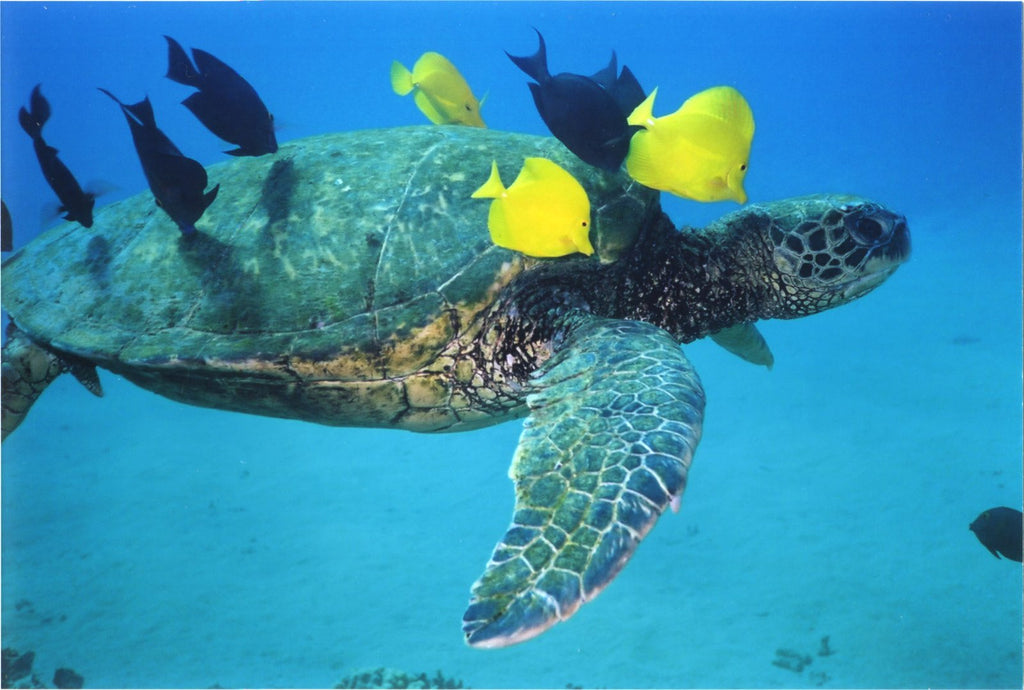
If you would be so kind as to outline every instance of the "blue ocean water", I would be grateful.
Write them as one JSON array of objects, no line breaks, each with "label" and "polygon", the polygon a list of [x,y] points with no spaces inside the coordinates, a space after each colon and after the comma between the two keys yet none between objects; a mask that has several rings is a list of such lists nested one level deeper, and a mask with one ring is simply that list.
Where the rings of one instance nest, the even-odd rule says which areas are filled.
[{"label": "blue ocean water", "polygon": [[[1011,3],[2,3],[0,7],[0,191],[14,218],[16,247],[43,231],[53,201],[16,114],[38,82],[54,110],[44,134],[79,180],[107,188],[102,205],[147,189],[124,119],[99,86],[129,103],[150,96],[159,125],[186,154],[208,165],[223,160],[227,146],[203,129],[179,103],[191,90],[166,79],[165,34],[219,56],[250,80],[275,115],[280,142],[326,132],[421,123],[421,113],[390,90],[386,74],[393,58],[410,65],[427,49],[445,53],[486,100],[482,114],[491,128],[546,134],[520,72],[503,53],[532,54],[536,27],[545,34],[552,71],[591,73],[606,64],[612,49],[658,97],[659,115],[708,85],[730,84],[744,92],[758,121],[745,188],[753,201],[834,190],[876,198],[906,215],[913,233],[914,258],[874,294],[841,309],[802,320],[762,324],[777,359],[773,372],[755,368],[702,341],[686,347],[709,395],[705,429],[680,514],[664,516],[615,583],[569,621],[516,648],[482,652],[464,646],[459,624],[470,588],[510,518],[513,497],[506,471],[522,425],[519,421],[452,437],[334,428],[185,407],[102,373],[106,397],[96,400],[68,376],[54,383],[2,448],[2,645],[36,653],[34,669],[48,685],[57,666],[74,668],[90,687],[329,687],[360,669],[383,667],[443,673],[475,687],[1021,687],[1021,565],[992,557],[966,528],[979,512],[995,505],[1021,506],[1021,4]],[[664,198],[664,206],[676,223],[699,226],[736,207]],[[773,665],[781,648],[813,657],[801,672]],[[827,635],[832,654],[817,655]]]}]

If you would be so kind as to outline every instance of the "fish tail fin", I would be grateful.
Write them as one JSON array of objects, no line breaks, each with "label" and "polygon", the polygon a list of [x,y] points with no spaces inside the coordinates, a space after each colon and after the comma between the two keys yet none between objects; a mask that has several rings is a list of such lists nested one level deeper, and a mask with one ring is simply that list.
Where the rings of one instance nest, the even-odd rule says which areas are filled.
[{"label": "fish tail fin", "polygon": [[627,119],[627,124],[636,126],[647,127],[654,121],[653,112],[653,107],[658,88],[656,86],[652,91],[632,112]]},{"label": "fish tail fin", "polygon": [[147,95],[143,100],[137,103],[123,107],[136,119],[146,127],[156,128],[155,116],[152,106]]},{"label": "fish tail fin", "polygon": [[539,39],[539,47],[537,51],[534,55],[530,56],[517,57],[506,52],[506,55],[524,72],[539,83],[543,83],[551,79],[547,64],[546,47],[543,37],[539,31],[535,28],[537,34]]},{"label": "fish tail fin", "polygon": [[405,96],[413,90],[414,86],[412,73],[397,60],[392,62],[390,72],[390,79],[392,88],[395,93],[401,96]]},{"label": "fish tail fin", "polygon": [[51,113],[51,108],[49,103],[45,97],[41,94],[41,85],[36,84],[32,92],[30,98],[30,108],[32,117],[39,123],[40,129],[49,120]]},{"label": "fish tail fin", "polygon": [[168,45],[168,69],[165,76],[173,81],[198,88],[201,78],[181,45],[170,37],[165,35]]},{"label": "fish tail fin", "polygon": [[28,111],[23,106],[19,111],[19,122],[24,131],[34,140],[41,137],[41,123],[37,122]]},{"label": "fish tail fin", "polygon": [[471,198],[497,198],[504,194],[506,189],[501,180],[496,161],[492,161],[492,166],[490,175],[487,181],[479,188],[471,194]]},{"label": "fish tail fin", "polygon": [[41,137],[43,127],[50,117],[51,113],[50,105],[46,99],[41,93],[41,85],[37,84],[33,89],[30,96],[29,108],[27,111],[23,106],[19,111],[19,122],[28,135],[34,139]]},{"label": "fish tail fin", "polygon": [[120,105],[123,106],[123,103],[115,96],[107,90],[101,87],[97,87],[98,90],[106,95]]},{"label": "fish tail fin", "polygon": [[138,116],[135,116],[131,111],[131,107],[120,101],[122,100],[109,91],[100,86],[96,86],[96,90],[106,94],[115,102],[121,106],[121,111],[128,117],[138,120]]}]

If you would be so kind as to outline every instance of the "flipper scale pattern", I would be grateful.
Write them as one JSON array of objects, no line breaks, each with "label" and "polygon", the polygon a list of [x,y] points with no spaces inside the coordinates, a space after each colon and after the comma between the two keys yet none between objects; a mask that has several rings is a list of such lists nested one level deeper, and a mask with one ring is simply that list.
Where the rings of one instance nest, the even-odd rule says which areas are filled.
[{"label": "flipper scale pattern", "polygon": [[516,485],[516,503],[512,524],[495,550],[483,574],[472,589],[472,599],[464,617],[464,631],[471,646],[501,647],[531,638],[574,613],[585,602],[595,597],[619,572],[666,507],[673,505],[685,487],[687,472],[701,432],[705,396],[697,374],[669,333],[643,322],[587,318],[573,328],[560,349],[535,375],[534,390],[526,399],[531,408],[509,473]]}]

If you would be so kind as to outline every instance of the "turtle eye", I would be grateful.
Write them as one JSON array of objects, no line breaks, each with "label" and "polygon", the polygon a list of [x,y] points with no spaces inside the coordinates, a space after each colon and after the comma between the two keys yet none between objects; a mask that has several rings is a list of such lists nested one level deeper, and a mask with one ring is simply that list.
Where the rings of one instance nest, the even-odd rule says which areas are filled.
[{"label": "turtle eye", "polygon": [[860,220],[857,224],[857,230],[859,235],[865,240],[870,243],[876,243],[882,238],[885,232],[883,227],[877,220],[870,218],[866,218]]},{"label": "turtle eye", "polygon": [[859,244],[867,246],[878,246],[890,241],[893,230],[893,223],[884,211],[868,207],[861,212],[852,214],[846,217],[844,225],[852,236]]}]

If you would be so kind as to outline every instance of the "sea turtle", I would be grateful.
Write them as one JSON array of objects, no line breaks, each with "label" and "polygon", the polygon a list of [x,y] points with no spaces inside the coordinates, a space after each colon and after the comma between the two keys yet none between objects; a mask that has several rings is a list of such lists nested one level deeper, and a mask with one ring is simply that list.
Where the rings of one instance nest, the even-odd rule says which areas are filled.
[{"label": "sea turtle", "polygon": [[[610,583],[667,506],[677,508],[702,425],[705,393],[679,345],[712,334],[740,354],[764,363],[769,356],[752,325],[757,319],[798,317],[850,302],[882,283],[910,254],[906,219],[876,203],[850,196],[810,196],[744,207],[702,230],[676,229],[660,208],[657,194],[627,178],[583,164],[552,138],[472,128],[426,126],[325,135],[288,143],[275,156],[233,161],[212,167],[208,175],[223,191],[190,238],[183,236],[146,193],[98,211],[93,229],[61,224],[19,250],[3,266],[3,304],[13,320],[3,352],[3,434],[12,432],[50,380],[68,370],[98,393],[97,366],[172,399],[190,404],[338,425],[389,427],[425,432],[462,431],[527,415],[510,471],[517,492],[513,520],[474,587],[463,623],[468,644],[494,648],[531,638],[573,613]],[[500,170],[513,174],[528,156],[548,156],[579,179],[591,199],[593,255],[538,260],[492,245],[487,230],[488,202],[470,198],[496,160]]]}]

